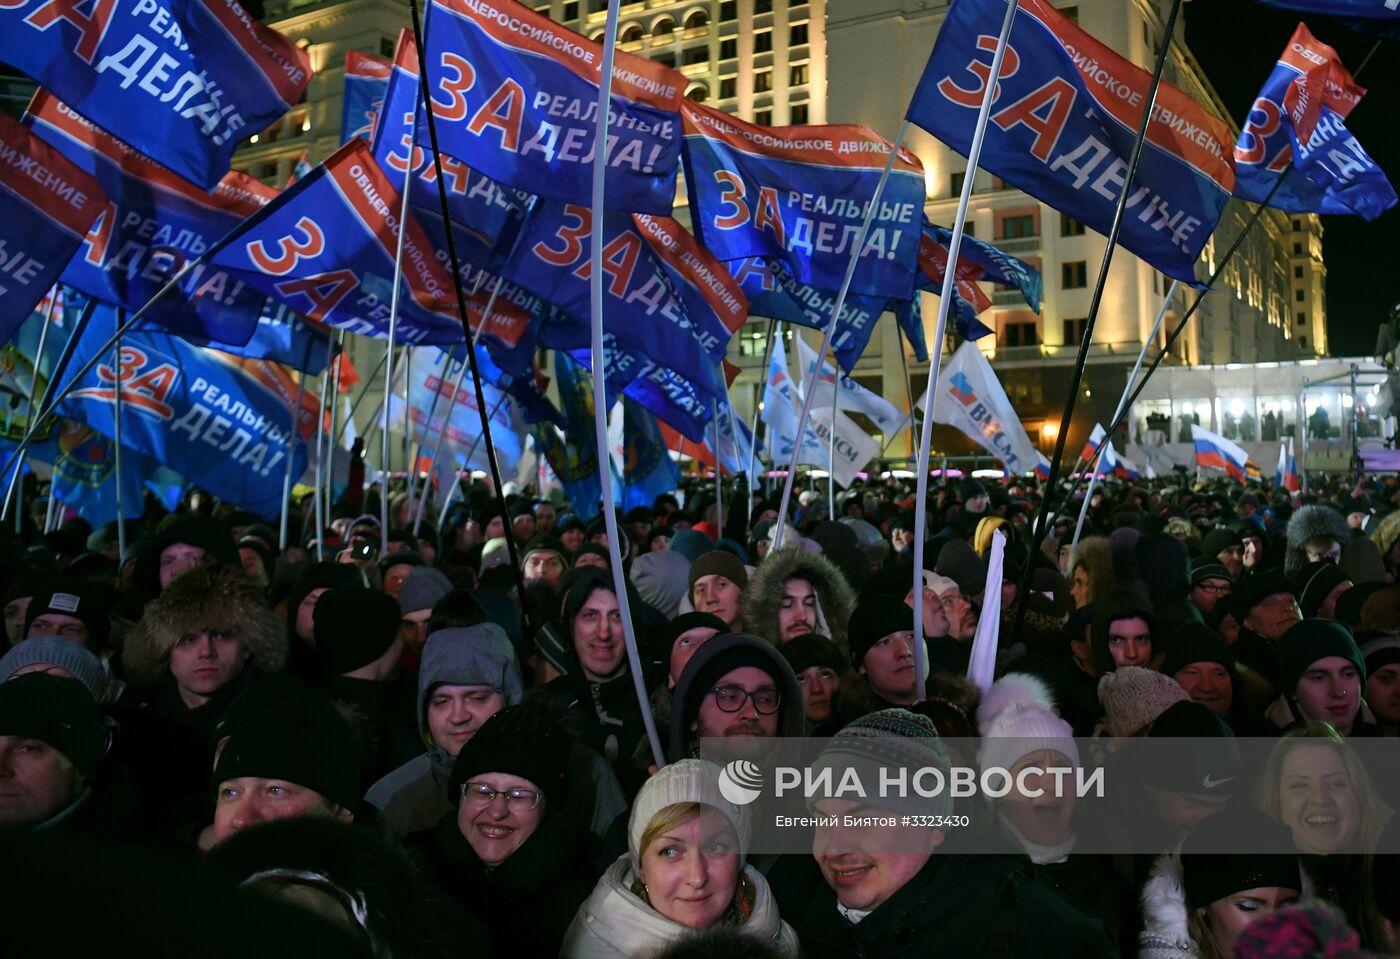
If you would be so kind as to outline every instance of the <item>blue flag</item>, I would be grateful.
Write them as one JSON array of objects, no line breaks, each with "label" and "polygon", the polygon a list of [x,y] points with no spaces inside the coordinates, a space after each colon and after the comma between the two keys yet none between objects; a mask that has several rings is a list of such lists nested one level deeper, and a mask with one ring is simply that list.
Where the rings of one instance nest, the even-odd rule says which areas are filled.
[{"label": "blue flag", "polygon": [[[234,355],[267,360],[285,365],[311,375],[320,375],[327,365],[327,348],[333,339],[325,328],[306,320],[282,304],[269,301],[258,319],[257,329],[247,343],[240,345],[202,341],[186,336],[185,338],[198,345],[209,346]],[[136,329],[151,330],[153,326],[140,322]]]},{"label": "blue flag", "polygon": [[[980,266],[980,274],[975,279],[990,281],[1017,288],[1028,307],[1039,314],[1043,297],[1043,279],[1039,270],[1027,263],[977,238],[964,233],[959,249],[960,275],[963,262]],[[925,221],[923,230],[945,249],[945,259],[952,240],[951,230]]]},{"label": "blue flag", "polygon": [[[998,81],[980,165],[1018,188],[1104,234],[1109,232],[1150,83],[1150,75],[1076,26],[1046,0],[1021,0]],[[1194,266],[1234,187],[1230,129],[1178,88],[1162,82],[1120,235],[1123,246],[1171,277],[1196,286]],[[908,118],[965,156],[968,152],[995,45],[1005,13],[1005,0],[953,0],[908,111]]]},{"label": "blue flag", "polygon": [[[364,335],[386,338],[389,330],[400,196],[374,162],[367,142],[355,139],[341,147],[332,157],[226,236],[210,256],[211,265],[224,268],[281,303],[317,322]],[[396,337],[400,343],[448,345],[464,340],[450,273],[438,260],[420,225],[410,216],[407,222]]]},{"label": "blue flag", "polygon": [[[127,333],[122,342],[123,444],[180,473],[195,485],[268,519],[280,513],[296,386],[290,375],[275,365],[194,346],[169,333]],[[114,435],[113,403],[117,377],[108,351],[79,381],[58,409],[61,414],[84,423],[106,436]],[[99,308],[82,336],[73,358],[73,370],[81,369],[106,342],[116,321],[110,308]],[[292,476],[300,477],[306,468],[308,439],[315,435],[319,405],[314,392],[304,393],[297,423]]]},{"label": "blue flag", "polygon": [[[499,181],[563,202],[590,204],[598,89],[602,59],[602,46],[511,0],[432,0],[424,25],[428,73],[441,150]],[[657,62],[619,51],[614,62],[605,201],[607,209],[671,214],[682,137],[678,112],[687,81],[681,74]],[[427,138],[427,129],[419,126],[419,143]]]},{"label": "blue flag", "polygon": [[[118,518],[117,476],[114,441],[79,422],[63,420],[52,447],[52,492],[60,501],[73,509],[96,528]],[[144,483],[152,467],[148,458],[130,449],[123,449],[121,467],[121,515],[128,519],[138,518],[144,513]]]},{"label": "blue flag", "polygon": [[8,115],[0,114],[0,342],[9,342],[35,306],[46,295],[80,245],[85,234],[104,209],[106,198],[99,182]]},{"label": "blue flag", "polygon": [[[101,216],[89,229],[79,255],[72,258],[63,274],[64,281],[90,296],[137,311],[177,273],[241,221],[264,207],[278,193],[245,173],[229,173],[210,194],[173,175],[81,117],[41,89],[32,100],[26,119],[35,132],[100,182],[108,198]],[[168,295],[148,310],[146,317],[174,331],[224,343],[243,344],[253,335],[266,295],[226,273],[200,264],[181,281],[179,294]]]},{"label": "blue flag", "polygon": [[[783,262],[798,281],[817,290],[839,290],[854,251],[854,243],[893,145],[862,126],[770,127],[749,124],[718,110],[688,101],[683,106],[686,182],[695,229],[702,242],[722,261],[761,256]],[[849,289],[856,294],[906,298],[913,282],[925,188],[922,165],[912,154],[902,150],[885,186]]]},{"label": "blue flag", "polygon": [[[639,353],[680,374],[709,396],[724,398],[724,388],[716,369],[732,334],[743,322],[749,308],[741,290],[724,268],[672,219],[639,214],[609,213],[605,215],[603,260],[606,326],[625,350]],[[589,282],[592,214],[586,207],[540,200],[522,225],[518,252],[503,265],[501,274],[579,320],[591,315]],[[587,328],[580,323],[584,348],[587,344]]]},{"label": "blue flag", "polygon": [[624,512],[638,506],[650,507],[658,495],[675,491],[680,485],[680,468],[670,455],[655,414],[627,396],[622,399],[623,433],[623,458],[620,482],[622,497],[618,505]]},{"label": "blue flag", "polygon": [[312,75],[308,55],[285,37],[252,19],[234,0],[139,0],[120,4],[111,0],[9,0],[0,6],[0,59],[24,72],[87,119],[109,131],[120,131],[123,141],[180,176],[209,191],[228,172],[233,152],[248,136],[265,129],[302,98]]},{"label": "blue flag", "polygon": [[[798,280],[783,261],[753,257],[729,262],[728,266],[748,299],[750,313],[824,331],[832,317],[835,305],[835,294],[817,289]],[[833,338],[833,349],[842,368],[849,374],[867,346],[877,321],[886,307],[887,298],[848,295]]]},{"label": "blue flag", "polygon": [[346,52],[341,127],[341,144],[356,138],[371,140],[384,100],[392,67],[391,62],[383,58],[351,50]]},{"label": "blue flag", "polygon": [[601,496],[601,485],[593,408],[592,378],[587,371],[560,353],[555,364],[556,381],[562,411],[567,422],[563,439],[550,423],[537,424],[534,428],[536,447],[545,457],[562,484],[578,515],[586,520],[598,515]]},{"label": "blue flag", "polygon": [[1400,4],[1393,0],[1256,0],[1264,5],[1304,13],[1317,13],[1335,17],[1352,29],[1361,32],[1376,33],[1391,37],[1400,37]]},{"label": "blue flag", "polygon": [[1300,23],[1253,105],[1235,148],[1236,195],[1259,204],[1291,166],[1294,170],[1273,195],[1269,205],[1291,212],[1354,214],[1371,221],[1397,203],[1397,196],[1386,176],[1346,128],[1343,121],[1365,93],[1342,65],[1335,49],[1319,41]]}]

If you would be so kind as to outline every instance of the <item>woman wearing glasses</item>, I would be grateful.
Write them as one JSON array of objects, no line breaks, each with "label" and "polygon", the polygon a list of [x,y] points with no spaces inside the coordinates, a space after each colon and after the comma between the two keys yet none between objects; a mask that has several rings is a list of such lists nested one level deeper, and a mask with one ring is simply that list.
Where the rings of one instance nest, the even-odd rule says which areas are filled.
[{"label": "woman wearing glasses", "polygon": [[432,830],[409,837],[408,845],[416,854],[427,877],[487,925],[499,950],[506,948],[523,956],[557,956],[566,928],[591,887],[594,874],[578,861],[572,828],[563,813],[570,739],[548,713],[535,704],[509,707],[490,718],[460,751],[447,788],[455,809]]},{"label": "woman wearing glasses", "polygon": [[569,927],[560,956],[564,959],[641,959],[654,955],[688,932],[726,924],[769,945],[788,958],[798,956],[797,936],[781,919],[765,878],[745,861],[750,827],[749,808],[730,803],[719,793],[719,768],[704,760],[684,759],[662,768],[644,784],[634,804],[628,827],[629,851],[610,866]]}]

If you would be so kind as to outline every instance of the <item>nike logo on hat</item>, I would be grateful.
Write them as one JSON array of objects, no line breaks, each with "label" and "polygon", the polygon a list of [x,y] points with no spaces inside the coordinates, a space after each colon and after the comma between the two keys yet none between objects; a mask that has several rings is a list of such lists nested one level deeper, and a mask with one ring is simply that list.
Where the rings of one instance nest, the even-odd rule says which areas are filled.
[{"label": "nike logo on hat", "polygon": [[1225,783],[1233,781],[1236,777],[1225,777],[1217,779],[1208,773],[1202,780],[1203,789],[1212,789]]}]

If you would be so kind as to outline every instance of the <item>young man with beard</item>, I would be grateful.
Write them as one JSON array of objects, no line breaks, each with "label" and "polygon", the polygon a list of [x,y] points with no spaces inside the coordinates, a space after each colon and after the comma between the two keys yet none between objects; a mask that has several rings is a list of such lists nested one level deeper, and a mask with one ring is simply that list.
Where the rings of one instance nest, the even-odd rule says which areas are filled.
[{"label": "young man with beard", "polygon": [[690,659],[677,682],[672,709],[669,753],[672,760],[698,755],[701,739],[731,739],[732,758],[762,756],[774,736],[794,737],[803,735],[804,721],[801,690],[791,668],[773,645],[758,637],[741,634],[722,634],[707,641]]},{"label": "young man with beard", "polygon": [[713,550],[704,554],[693,563],[689,572],[689,599],[696,610],[713,614],[723,620],[732,630],[741,628],[740,600],[748,581],[748,574],[742,561],[735,555],[725,550]]},{"label": "young man with beard", "polygon": [[742,614],[746,629],[778,645],[782,645],[797,636],[812,633],[829,636],[843,651],[846,647],[846,630],[855,601],[854,593],[835,564],[820,553],[809,552],[799,546],[785,546],[764,558],[753,574],[743,595]]}]

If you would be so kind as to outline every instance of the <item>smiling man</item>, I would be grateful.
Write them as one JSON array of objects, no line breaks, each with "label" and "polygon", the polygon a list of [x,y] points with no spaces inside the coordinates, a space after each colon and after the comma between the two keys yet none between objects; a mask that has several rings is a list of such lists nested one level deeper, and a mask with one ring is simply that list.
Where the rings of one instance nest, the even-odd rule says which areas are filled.
[{"label": "smiling man", "polygon": [[[837,782],[848,769],[854,769],[868,798],[861,803],[847,798],[815,798],[814,812],[835,822],[815,830],[812,852],[826,885],[812,896],[798,926],[804,956],[815,959],[861,955],[900,959],[918,956],[981,956],[995,953],[1020,957],[1104,957],[1116,954],[1097,924],[1076,912],[1045,886],[1011,873],[1013,860],[1002,856],[940,855],[948,836],[944,830],[917,826],[866,825],[865,820],[904,815],[937,816],[953,812],[952,799],[946,794],[932,799],[879,788],[881,771],[890,768],[936,768],[947,778],[951,763],[931,720],[902,709],[884,709],[865,716],[840,731],[815,762],[818,769],[830,768]],[[1005,936],[1010,949],[994,950],[993,943]]]},{"label": "smiling man", "polygon": [[671,717],[670,756],[672,760],[698,755],[701,740],[725,740],[726,758],[753,758],[767,753],[773,736],[801,736],[804,728],[803,695],[790,666],[774,646],[759,637],[740,634],[721,634],[710,639],[690,658],[676,684]]},{"label": "smiling man", "polygon": [[1366,678],[1365,662],[1349,630],[1342,624],[1327,620],[1305,619],[1288,630],[1277,643],[1281,696],[1266,712],[1266,717],[1282,729],[1304,721],[1325,721],[1344,735],[1353,735],[1358,725],[1371,726],[1361,716]]}]

